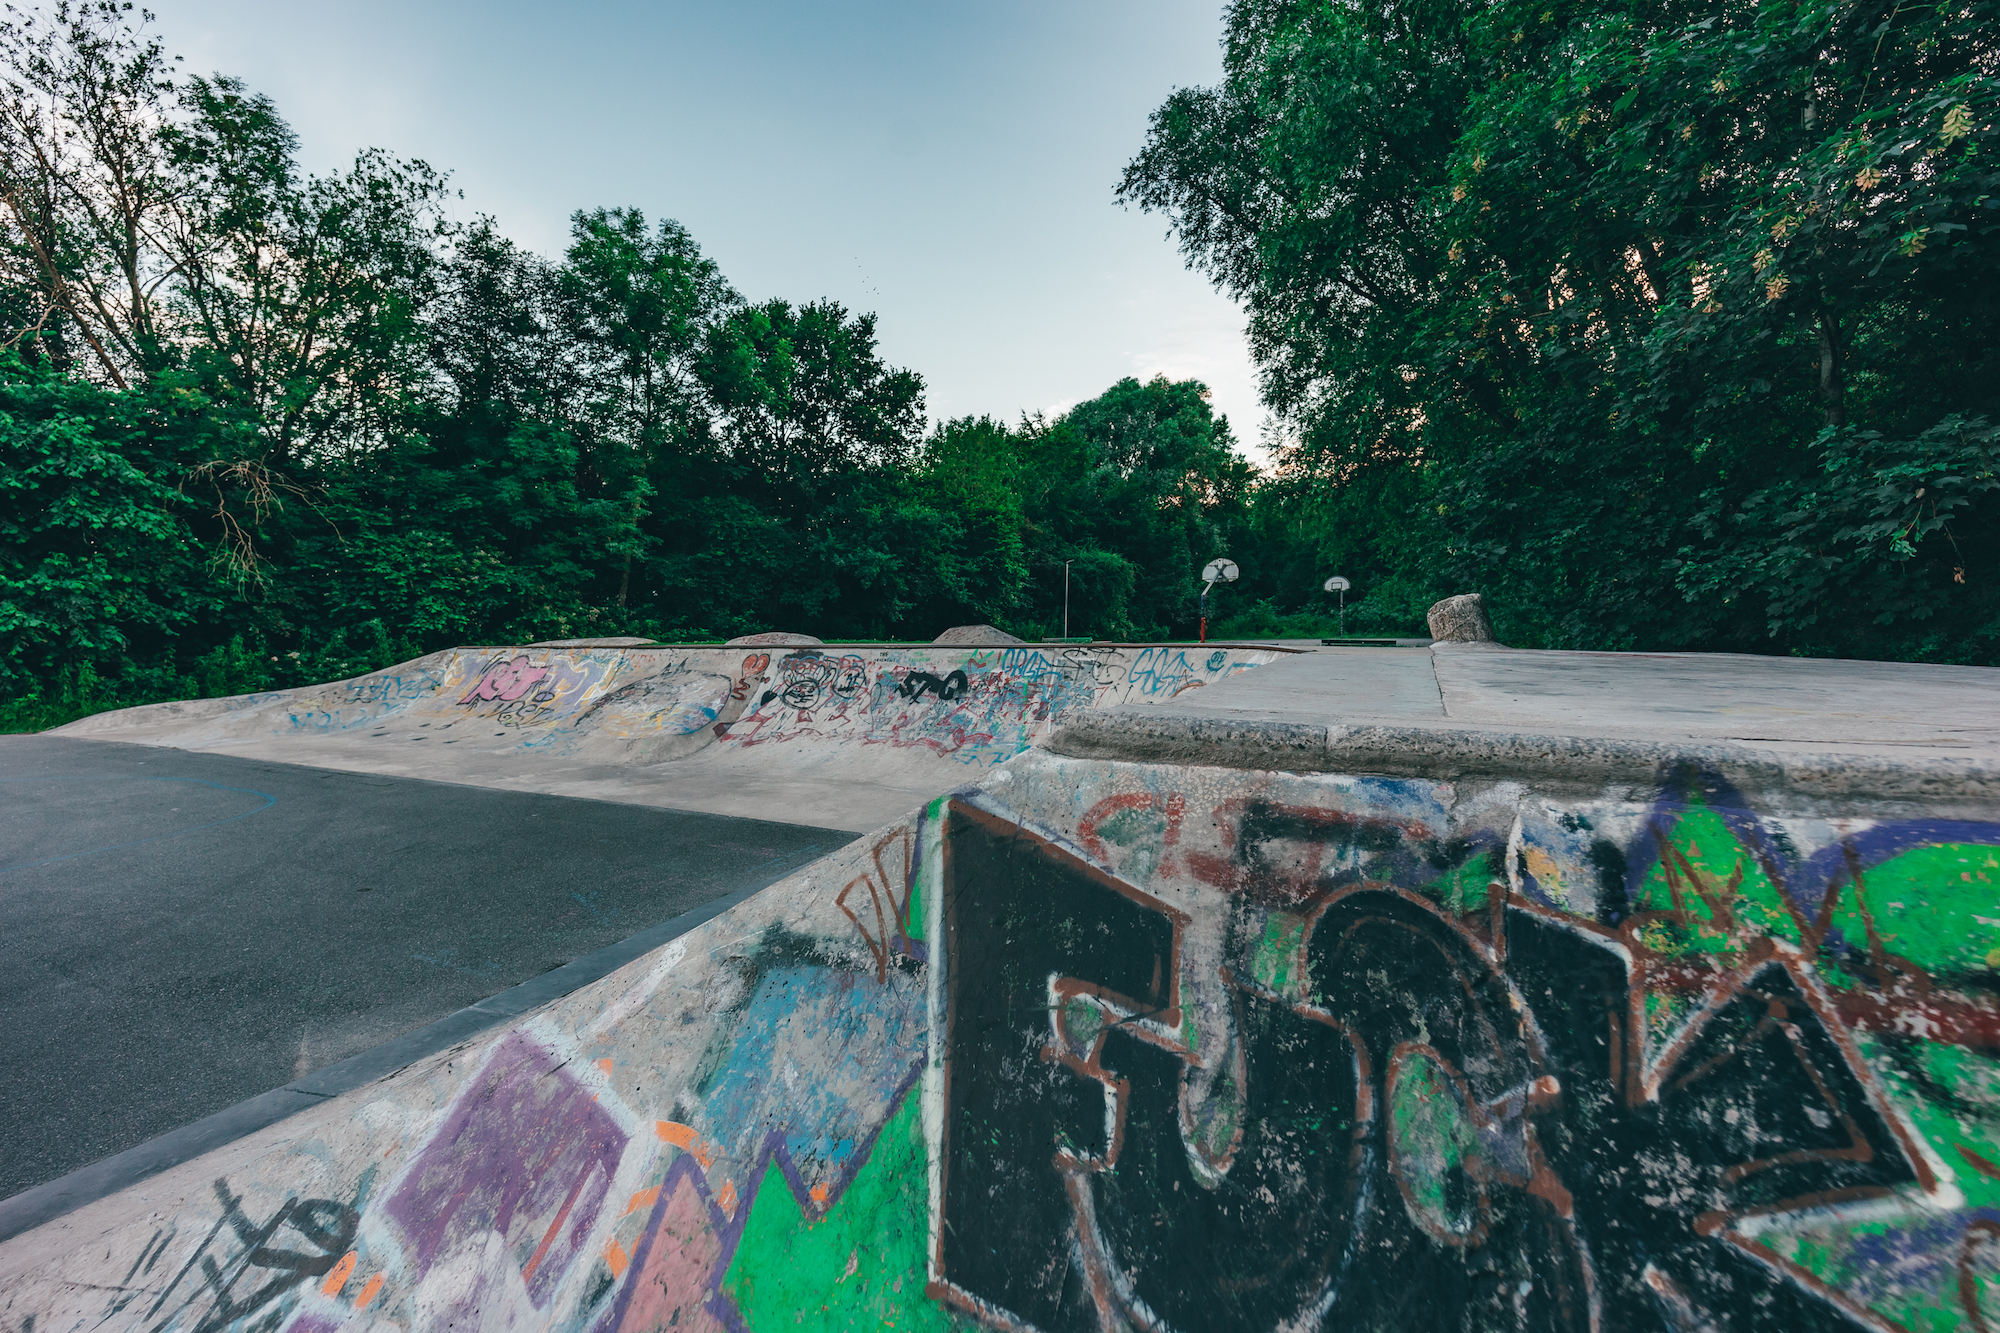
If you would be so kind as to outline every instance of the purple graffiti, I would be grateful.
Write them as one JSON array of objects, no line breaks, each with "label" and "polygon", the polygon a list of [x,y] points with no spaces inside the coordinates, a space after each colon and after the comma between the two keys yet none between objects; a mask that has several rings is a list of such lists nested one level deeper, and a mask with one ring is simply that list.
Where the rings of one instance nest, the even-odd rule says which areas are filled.
[{"label": "purple graffiti", "polygon": [[519,1272],[494,1276],[519,1282],[537,1309],[543,1306],[584,1243],[597,1216],[626,1145],[627,1135],[556,1056],[517,1032],[503,1040],[475,1082],[463,1092],[386,1205],[410,1244],[411,1275],[420,1281],[435,1266],[470,1263],[484,1270],[486,1254],[499,1254]]}]

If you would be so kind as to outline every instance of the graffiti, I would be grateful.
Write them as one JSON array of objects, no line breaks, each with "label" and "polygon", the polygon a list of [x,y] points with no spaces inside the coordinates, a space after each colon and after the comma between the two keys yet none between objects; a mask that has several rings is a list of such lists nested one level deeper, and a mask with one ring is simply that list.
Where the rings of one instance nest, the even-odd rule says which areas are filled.
[{"label": "graffiti", "polygon": [[[1173,1333],[1207,1330],[1900,1331],[1992,1328],[2000,1303],[2000,929],[2000,825],[1960,821],[1766,815],[1712,776],[1558,801],[1524,787],[1089,763],[1040,753],[838,852],[599,985],[363,1091],[338,1114],[235,1148],[229,1176],[182,1204],[154,1189],[136,1219],[53,1261],[33,1298],[0,1291],[13,1323],[185,1333],[484,1328],[610,1333],[815,1326]],[[897,713],[960,713],[1021,684],[994,666],[970,669],[964,699],[889,702]],[[882,706],[902,678],[884,670],[856,698]]]},{"label": "graffiti", "polygon": [[[1894,1093],[1874,1049],[1954,1034],[1977,1049],[1999,1046],[1986,999],[1951,996],[1934,954],[1982,962],[1985,942],[1926,927],[1916,949],[1889,896],[1909,899],[1910,855],[2000,865],[1950,837],[2000,841],[2000,827],[1906,824],[1837,840],[1784,879],[1781,837],[1691,797],[1661,803],[1622,850],[1575,816],[1534,832],[1475,828],[1447,837],[1420,784],[1374,784],[1359,809],[1235,797],[1192,820],[1183,793],[1119,792],[1099,798],[1075,823],[1077,843],[1036,830],[985,797],[960,796],[950,810],[939,912],[947,938],[942,1192],[932,1294],[997,1329],[1399,1328],[1631,1329],[1903,1327],[1878,1309],[1892,1290],[1855,1281],[1884,1258],[1883,1208],[1917,1204],[1933,1298],[1982,1320],[1994,1281],[1999,1216],[1970,1213],[1940,1236],[1937,1208],[1952,1195],[1916,1126],[1923,1109]],[[1960,1111],[2000,1130],[2000,1076]],[[1584,914],[1555,894],[1617,883]],[[1865,865],[1896,865],[1896,890],[1875,890]],[[1905,952],[1867,920],[1897,919]]]},{"label": "graffiti", "polygon": [[[1129,691],[1149,697],[1165,696],[1171,697],[1191,688],[1205,684],[1198,669],[1188,662],[1185,651],[1162,648],[1147,648],[1140,652],[1128,671]],[[1220,668],[1212,653],[1208,670],[1212,672]]]},{"label": "graffiti", "polygon": [[[458,701],[459,706],[496,705],[480,714],[486,719],[513,729],[546,727],[576,715],[610,671],[617,659],[591,655],[562,656],[550,659],[545,665],[534,665],[525,653],[506,659],[498,659],[474,668],[477,679]],[[547,748],[559,738],[546,736],[525,743]]]},{"label": "graffiti", "polygon": [[741,663],[740,674],[732,685],[731,698],[741,700],[746,698],[750,688],[750,682],[759,677],[767,670],[770,662],[770,656],[767,652],[747,655]]},{"label": "graffiti", "polygon": [[[839,1314],[834,1326],[932,1326],[909,1302],[921,1290],[924,1221],[921,1201],[926,1153],[913,1090],[922,1067],[927,1014],[918,939],[882,971],[857,970],[839,948],[774,926],[740,959],[701,1073],[675,1103],[682,1120],[658,1122],[656,1135],[673,1150],[631,1204],[604,1247],[609,1329],[755,1329],[793,1322],[802,1309]],[[854,865],[895,877],[915,846],[907,829],[855,854]]]},{"label": "graffiti", "polygon": [[1273,659],[1272,650],[1221,648],[1190,659],[1186,650],[1069,645],[957,651],[902,649],[844,652],[820,649],[745,653],[685,649],[664,666],[657,654],[517,649],[457,656],[273,700],[287,709],[279,726],[291,736],[331,736],[372,725],[436,725],[453,705],[496,726],[487,738],[461,733],[455,740],[497,740],[548,756],[602,757],[626,740],[638,748],[625,753],[645,764],[685,758],[716,744],[739,746],[856,744],[919,751],[969,767],[989,767],[1018,754],[1083,709],[1137,702],[1162,703]]},{"label": "graffiti", "polygon": [[[853,924],[876,963],[877,979],[886,984],[891,957],[897,954],[926,958],[921,946],[912,943],[910,915],[914,888],[914,849],[910,830],[900,827],[878,841],[872,850],[873,874],[865,872],[847,882],[834,902]],[[867,908],[863,908],[856,890],[864,889],[868,896]]]},{"label": "graffiti", "polygon": [[1037,648],[1019,647],[952,657],[961,664],[948,671],[931,670],[933,653],[921,652],[902,660],[885,654],[868,673],[868,660],[855,655],[835,659],[813,649],[780,660],[774,681],[717,738],[742,746],[847,742],[924,750],[969,766],[995,765],[1019,753],[1078,710],[1142,699],[1163,699],[1268,659],[1268,654],[1223,654],[1212,675],[1154,652],[1078,646],[1052,656]]},{"label": "graffiti", "polygon": [[458,702],[461,706],[486,701],[516,702],[540,686],[548,674],[547,668],[532,665],[527,655],[523,654],[506,660],[496,660],[481,670],[475,683]]},{"label": "graffiti", "polygon": [[[265,1222],[257,1222],[244,1212],[242,1198],[231,1191],[225,1179],[216,1179],[212,1187],[223,1214],[144,1313],[155,1329],[182,1328],[197,1333],[215,1333],[268,1308],[311,1279],[325,1277],[341,1265],[353,1269],[351,1255],[360,1215],[354,1206],[329,1200],[288,1198]],[[284,1311],[277,1310],[257,1327],[275,1328]],[[156,1235],[160,1251],[147,1250],[153,1263],[168,1241]],[[309,1249],[284,1248],[301,1242]],[[184,1293],[176,1304],[169,1305],[177,1293]],[[128,1297],[112,1313],[123,1309]]]},{"label": "graffiti", "polygon": [[407,1278],[421,1294],[428,1287],[471,1328],[499,1322],[503,1312],[546,1308],[556,1285],[581,1252],[615,1174],[628,1136],[563,1062],[526,1037],[515,1033],[499,1043],[476,1082],[460,1099],[385,1201],[385,1214],[397,1223],[407,1243]]},{"label": "graffiti", "polygon": [[691,671],[686,660],[668,665],[656,674],[599,694],[579,712],[570,725],[578,731],[601,731],[629,739],[647,736],[679,737],[701,732],[716,722],[727,706],[739,682],[733,684],[727,676]]},{"label": "graffiti", "polygon": [[942,678],[927,672],[913,672],[904,677],[896,689],[897,698],[919,699],[927,692],[948,703],[963,696],[968,688],[968,678],[963,670],[955,670]]},{"label": "graffiti", "polygon": [[[367,726],[416,701],[431,699],[445,686],[445,678],[438,672],[429,668],[400,673],[371,675],[335,686],[332,696],[321,695],[322,707],[287,710],[284,723],[289,731],[327,734]],[[295,698],[291,694],[278,694],[251,697],[255,700],[274,702]]]},{"label": "graffiti", "polygon": [[445,679],[438,673],[429,669],[403,674],[378,674],[347,682],[343,688],[348,704],[388,704],[430,697],[443,687]]},{"label": "graffiti", "polygon": [[789,708],[805,710],[829,701],[852,702],[867,686],[866,662],[857,655],[830,656],[813,649],[789,654],[780,661],[777,698]]}]

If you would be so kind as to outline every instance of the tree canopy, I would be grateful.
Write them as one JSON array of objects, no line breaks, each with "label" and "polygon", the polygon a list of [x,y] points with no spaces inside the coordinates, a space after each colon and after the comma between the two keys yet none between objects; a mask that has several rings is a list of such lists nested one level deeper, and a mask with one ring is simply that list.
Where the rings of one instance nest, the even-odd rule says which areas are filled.
[{"label": "tree canopy", "polygon": [[2000,570],[1990,492],[1999,456],[2000,180],[1992,116],[2000,99],[2000,11],[1991,1],[1919,6],[1886,0],[1492,0],[1472,5],[1405,0],[1374,7],[1323,0],[1238,0],[1227,10],[1224,82],[1176,93],[1157,111],[1120,194],[1168,217],[1188,258],[1246,306],[1266,397],[1289,429],[1282,462],[1294,496],[1330,526],[1368,531],[1378,596],[1486,590],[1512,642],[1575,647],[1721,648],[1990,661],[2000,643]]}]

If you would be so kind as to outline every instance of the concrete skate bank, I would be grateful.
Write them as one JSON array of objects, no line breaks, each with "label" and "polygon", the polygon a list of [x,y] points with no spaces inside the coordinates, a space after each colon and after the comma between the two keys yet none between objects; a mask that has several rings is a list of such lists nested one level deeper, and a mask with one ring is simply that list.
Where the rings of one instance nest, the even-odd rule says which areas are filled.
[{"label": "concrete skate bank", "polygon": [[1026,748],[1078,710],[1177,699],[1289,654],[1287,649],[1236,645],[1071,645],[1004,647],[851,646],[737,649],[673,646],[456,648],[349,681],[305,689],[117,710],[56,729],[58,735],[212,750],[274,760],[866,831]]},{"label": "concrete skate bank", "polygon": [[1165,707],[1093,710],[1031,749],[555,1004],[0,1246],[0,1321],[40,1333],[69,1328],[995,1329],[1983,1329],[2000,1309],[2000,694],[1980,670],[1621,655],[1359,651],[1295,657]]}]

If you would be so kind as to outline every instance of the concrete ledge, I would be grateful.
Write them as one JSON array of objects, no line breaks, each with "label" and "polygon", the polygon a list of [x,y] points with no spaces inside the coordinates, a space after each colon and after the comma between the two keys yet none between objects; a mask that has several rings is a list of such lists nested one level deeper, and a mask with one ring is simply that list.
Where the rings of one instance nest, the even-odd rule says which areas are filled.
[{"label": "concrete ledge", "polygon": [[1657,783],[1677,770],[1696,769],[1715,774],[1747,793],[1783,794],[1792,800],[1850,807],[1857,800],[1959,805],[1987,811],[2000,803],[2000,768],[1988,759],[1919,753],[1884,755],[1811,749],[1785,750],[1690,740],[1594,737],[1369,723],[1323,725],[1120,708],[1081,715],[1054,732],[1043,748],[1066,757],[1125,762],[1453,780],[1519,780],[1550,788]]}]

